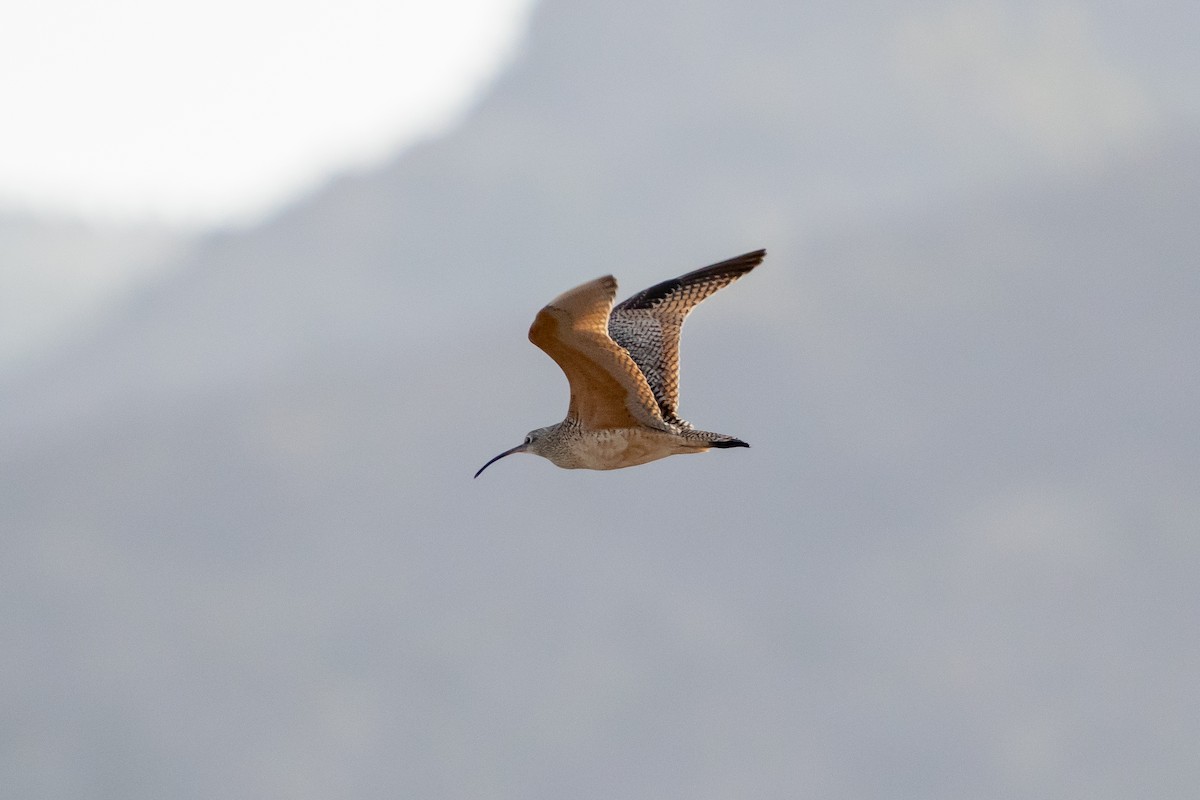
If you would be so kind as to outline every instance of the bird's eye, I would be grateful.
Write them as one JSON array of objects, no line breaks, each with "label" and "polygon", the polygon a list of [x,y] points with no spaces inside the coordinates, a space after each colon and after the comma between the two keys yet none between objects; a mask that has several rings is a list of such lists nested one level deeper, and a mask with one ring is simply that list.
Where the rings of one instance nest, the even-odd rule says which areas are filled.
[{"label": "bird's eye", "polygon": [[533,436],[530,434],[525,437],[524,444],[527,445],[533,442]]}]

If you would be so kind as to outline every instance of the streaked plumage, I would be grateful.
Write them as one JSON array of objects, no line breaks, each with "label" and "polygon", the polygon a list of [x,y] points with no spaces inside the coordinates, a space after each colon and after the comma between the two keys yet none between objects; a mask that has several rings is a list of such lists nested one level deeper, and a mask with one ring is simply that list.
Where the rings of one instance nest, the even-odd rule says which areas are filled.
[{"label": "streaked plumage", "polygon": [[745,442],[730,436],[698,430],[678,416],[679,372],[679,337],[684,320],[697,304],[759,265],[766,253],[760,249],[665,281],[638,293],[614,307],[617,283],[611,275],[590,281],[555,298],[538,313],[529,331],[530,341],[548,354],[562,369],[571,388],[567,418],[559,424],[531,431],[524,443],[493,458],[476,473],[476,477],[493,462],[511,453],[528,452],[541,455],[562,468],[614,469],[640,464],[678,453],[703,452],[710,448],[749,447]]}]

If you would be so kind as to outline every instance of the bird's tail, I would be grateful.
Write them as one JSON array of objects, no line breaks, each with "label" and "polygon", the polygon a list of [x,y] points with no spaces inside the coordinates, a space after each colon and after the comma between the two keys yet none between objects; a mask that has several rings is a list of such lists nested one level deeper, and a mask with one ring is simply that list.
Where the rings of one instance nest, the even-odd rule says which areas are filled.
[{"label": "bird's tail", "polygon": [[748,443],[735,437],[717,433],[697,430],[688,430],[683,435],[689,440],[699,446],[724,449],[738,447],[750,447]]}]

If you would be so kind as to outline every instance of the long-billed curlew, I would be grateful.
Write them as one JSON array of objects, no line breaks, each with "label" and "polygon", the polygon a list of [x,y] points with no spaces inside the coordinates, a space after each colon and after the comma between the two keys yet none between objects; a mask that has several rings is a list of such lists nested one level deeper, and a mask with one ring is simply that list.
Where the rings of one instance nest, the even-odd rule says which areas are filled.
[{"label": "long-billed curlew", "polygon": [[642,291],[613,307],[618,282],[610,275],[585,283],[555,298],[536,315],[528,337],[560,366],[570,383],[570,402],[566,418],[560,423],[531,431],[523,443],[492,458],[475,474],[475,478],[496,460],[515,453],[532,453],[546,458],[561,468],[609,470],[638,465],[676,454],[704,452],[711,448],[749,447],[747,443],[731,436],[698,430],[677,415],[679,384],[679,335],[684,321],[694,306],[756,267],[765,258],[765,250],[758,250],[686,274]]}]

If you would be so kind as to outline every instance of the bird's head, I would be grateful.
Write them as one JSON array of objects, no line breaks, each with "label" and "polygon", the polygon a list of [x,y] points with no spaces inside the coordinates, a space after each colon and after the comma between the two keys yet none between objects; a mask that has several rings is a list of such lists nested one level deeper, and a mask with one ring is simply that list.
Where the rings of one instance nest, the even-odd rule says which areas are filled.
[{"label": "bird's head", "polygon": [[546,457],[546,449],[549,439],[548,435],[556,426],[550,426],[533,430],[528,433],[522,443],[493,457],[478,470],[474,477],[476,478],[489,466],[496,461],[506,456],[517,453],[529,453]]}]

